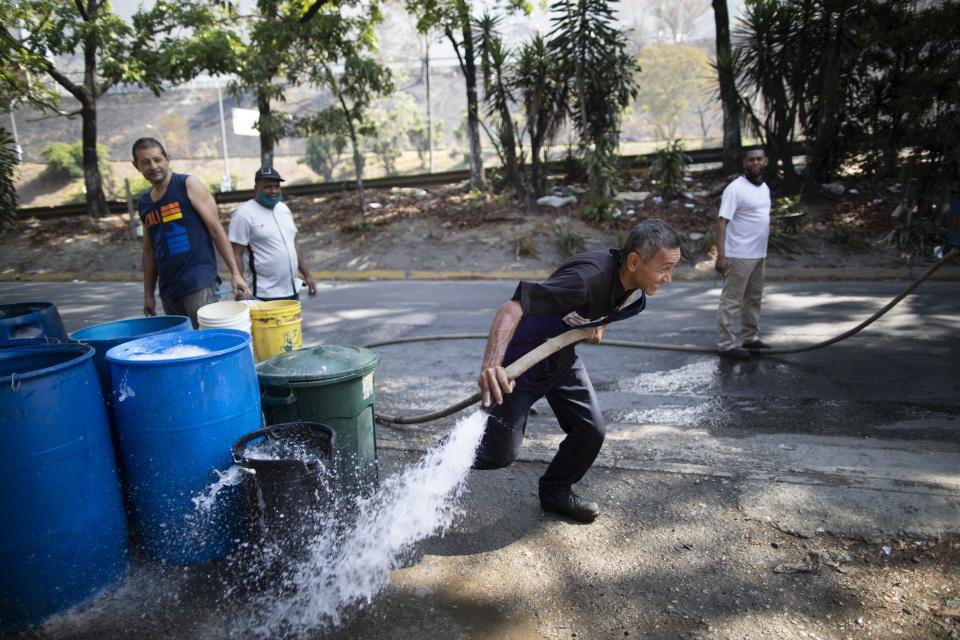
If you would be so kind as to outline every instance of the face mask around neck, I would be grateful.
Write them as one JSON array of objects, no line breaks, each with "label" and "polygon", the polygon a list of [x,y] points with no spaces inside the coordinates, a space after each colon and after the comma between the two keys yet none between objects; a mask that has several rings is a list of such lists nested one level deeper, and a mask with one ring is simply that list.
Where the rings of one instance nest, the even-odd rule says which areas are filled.
[{"label": "face mask around neck", "polygon": [[266,196],[264,193],[260,192],[256,194],[256,201],[265,207],[272,210],[278,203],[282,201],[282,193],[273,198]]}]

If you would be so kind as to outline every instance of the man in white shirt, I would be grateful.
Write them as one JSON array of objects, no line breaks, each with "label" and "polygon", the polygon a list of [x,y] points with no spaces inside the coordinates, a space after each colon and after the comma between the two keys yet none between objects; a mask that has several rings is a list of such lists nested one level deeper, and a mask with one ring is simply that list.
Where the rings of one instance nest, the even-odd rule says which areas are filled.
[{"label": "man in white shirt", "polygon": [[274,300],[299,300],[299,286],[297,274],[301,274],[311,296],[316,295],[316,284],[311,275],[296,240],[297,229],[290,209],[282,200],[280,183],[284,181],[273,167],[263,167],[255,173],[255,198],[245,202],[232,214],[228,233],[241,273],[244,268],[243,255],[246,250],[249,254],[248,261],[252,276],[252,292],[254,298],[265,301]]},{"label": "man in white shirt", "polygon": [[[719,302],[718,323],[719,335],[718,348],[720,357],[740,360],[749,357],[751,351],[771,348],[759,339],[759,321],[770,224],[771,200],[769,187],[764,183],[763,172],[767,165],[767,159],[762,149],[751,149],[746,152],[743,161],[744,174],[729,184],[723,191],[716,230],[717,246],[716,269],[723,275],[724,283]],[[741,330],[742,346],[738,346],[732,327],[738,312],[741,317]]]}]

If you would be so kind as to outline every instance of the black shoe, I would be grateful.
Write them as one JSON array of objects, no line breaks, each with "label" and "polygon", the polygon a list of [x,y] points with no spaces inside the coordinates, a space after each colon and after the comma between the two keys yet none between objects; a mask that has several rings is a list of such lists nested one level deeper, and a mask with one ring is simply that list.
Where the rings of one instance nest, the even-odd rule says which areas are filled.
[{"label": "black shoe", "polygon": [[741,360],[748,359],[750,353],[746,348],[735,347],[725,350],[719,351],[719,356],[726,359]]},{"label": "black shoe", "polygon": [[750,351],[759,350],[768,350],[773,348],[766,343],[760,340],[756,340],[751,342],[744,342],[742,346],[745,349]]},{"label": "black shoe", "polygon": [[590,523],[594,521],[600,512],[598,504],[591,501],[585,501],[578,496],[569,488],[555,488],[545,489],[541,487],[539,493],[541,506],[544,511],[561,514],[577,522]]}]

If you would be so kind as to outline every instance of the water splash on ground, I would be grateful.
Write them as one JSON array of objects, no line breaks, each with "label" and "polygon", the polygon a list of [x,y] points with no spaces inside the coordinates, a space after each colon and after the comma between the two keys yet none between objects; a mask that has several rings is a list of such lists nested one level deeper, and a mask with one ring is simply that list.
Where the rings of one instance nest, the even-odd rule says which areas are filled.
[{"label": "water splash on ground", "polygon": [[357,503],[355,521],[345,526],[329,515],[308,541],[302,558],[283,571],[279,586],[257,596],[251,617],[233,629],[235,637],[254,636],[268,638],[301,635],[340,624],[349,609],[369,603],[387,585],[390,571],[397,568],[418,542],[430,536],[444,533],[459,512],[460,499],[484,429],[486,415],[479,411],[458,422],[452,432],[417,463],[386,479],[374,495]]}]

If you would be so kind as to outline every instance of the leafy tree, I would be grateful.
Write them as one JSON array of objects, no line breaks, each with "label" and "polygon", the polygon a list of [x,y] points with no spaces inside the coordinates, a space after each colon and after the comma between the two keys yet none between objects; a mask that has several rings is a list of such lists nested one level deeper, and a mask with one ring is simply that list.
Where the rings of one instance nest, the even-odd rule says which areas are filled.
[{"label": "leafy tree", "polygon": [[[193,77],[201,69],[217,71],[230,56],[235,40],[218,29],[223,15],[219,6],[172,0],[157,0],[150,9],[140,9],[129,23],[113,13],[108,2],[101,0],[78,0],[70,4],[53,0],[0,0],[0,11],[6,28],[0,29],[0,53],[5,61],[0,76],[0,92],[15,97],[7,102],[27,101],[42,109],[53,110],[64,115],[79,113],[82,119],[83,164],[87,206],[92,215],[105,215],[108,210],[103,190],[97,151],[97,100],[117,84],[123,82],[147,87],[159,95],[165,82],[179,82]],[[78,112],[70,113],[61,110],[57,93],[43,83],[42,79],[58,84],[80,103]],[[83,62],[83,79],[73,80],[61,62],[78,53]],[[184,35],[183,27],[189,27],[189,35]]]},{"label": "leafy tree", "polygon": [[372,131],[367,137],[371,151],[380,158],[388,175],[395,175],[397,171],[396,162],[401,156],[409,136],[410,130],[419,123],[424,128],[418,114],[416,103],[412,96],[406,93],[397,92],[381,100],[369,111],[368,118]]},{"label": "leafy tree", "polygon": [[418,30],[424,34],[435,28],[441,29],[453,47],[465,80],[467,103],[467,134],[470,150],[470,188],[475,189],[484,188],[485,177],[482,159],[482,148],[480,138],[479,99],[477,84],[477,78],[474,25],[470,0],[406,0],[408,11],[416,17]]},{"label": "leafy tree", "polygon": [[748,126],[762,141],[769,159],[768,172],[775,177],[781,170],[786,189],[795,191],[800,181],[792,159],[792,149],[808,103],[811,70],[816,61],[816,39],[814,35],[815,0],[781,2],[777,0],[752,0],[734,33],[734,66],[741,106]]},{"label": "leafy tree", "polygon": [[[373,22],[360,19],[343,19],[338,16],[327,16],[328,28],[325,40],[301,41],[302,50],[299,57],[305,64],[303,71],[315,87],[328,89],[333,94],[334,104],[313,115],[302,118],[298,123],[300,130],[319,135],[345,135],[350,140],[362,216],[367,212],[363,179],[364,161],[360,146],[361,137],[372,135],[374,129],[368,118],[368,111],[374,99],[393,92],[393,83],[390,70],[379,63],[369,54],[375,43],[372,30]],[[340,74],[334,71],[334,64],[343,66]]]},{"label": "leafy tree", "polygon": [[[569,111],[567,100],[569,94],[568,79],[549,42],[539,35],[514,50],[507,49],[496,29],[498,19],[485,16],[478,22],[480,53],[484,75],[484,94],[488,109],[487,115],[494,122],[497,134],[491,138],[503,164],[506,182],[511,185],[517,197],[525,203],[528,211],[536,211],[536,199],[544,191],[546,175],[543,169],[542,151],[555,138]],[[522,108],[522,117],[516,117],[512,110],[516,103]],[[528,150],[524,148],[524,140],[529,143]]]},{"label": "leafy tree", "polygon": [[16,222],[17,214],[18,199],[14,182],[14,174],[19,163],[16,151],[16,146],[12,135],[0,126],[0,230],[12,228]]},{"label": "leafy tree", "polygon": [[[259,115],[256,126],[259,133],[261,166],[273,166],[275,145],[285,137],[295,132],[294,116],[276,108],[277,104],[285,101],[285,90],[287,86],[301,83],[303,67],[299,58],[301,49],[297,46],[299,42],[325,38],[331,9],[322,7],[323,2],[307,2],[303,0],[256,0],[256,11],[224,26],[225,31],[243,44],[236,48],[230,63],[235,77],[228,85],[228,92],[240,101],[248,92],[253,94]],[[206,0],[215,3],[220,0]],[[344,5],[351,6],[353,1]]]},{"label": "leafy tree", "polygon": [[298,162],[307,164],[315,173],[323,176],[326,182],[333,181],[335,169],[340,162],[348,140],[340,131],[324,135],[312,135],[307,138],[304,158]]},{"label": "leafy tree", "polygon": [[673,43],[684,43],[689,37],[695,21],[707,11],[710,5],[709,0],[653,0],[653,13],[660,29],[669,33]]},{"label": "leafy tree", "polygon": [[941,241],[942,215],[948,205],[949,191],[958,189],[957,141],[960,137],[960,88],[955,80],[960,75],[960,41],[956,27],[960,22],[960,2],[933,3],[918,2],[890,3],[875,2],[864,8],[865,19],[857,21],[856,41],[860,52],[853,73],[843,72],[844,101],[838,115],[837,149],[841,158],[858,157],[866,149],[866,167],[873,172],[896,179],[905,185],[897,218],[900,228],[893,238],[901,249],[927,253],[932,242]]},{"label": "leafy tree", "polygon": [[811,81],[810,93],[812,100],[804,126],[807,137],[813,141],[809,153],[805,187],[809,190],[817,182],[829,181],[839,165],[840,147],[838,143],[838,134],[850,88],[842,79],[851,75],[862,44],[858,37],[859,25],[869,18],[863,12],[864,2],[828,2],[821,3],[818,14],[816,36],[821,54],[816,71]]},{"label": "leafy tree", "polygon": [[678,138],[683,119],[692,112],[695,104],[709,93],[711,84],[709,60],[704,50],[686,45],[672,44],[658,44],[642,48],[638,57],[639,65],[644,70],[641,77],[643,81],[637,95],[637,103],[654,126],[658,139],[671,140]]},{"label": "leafy tree", "polygon": [[684,178],[690,158],[685,154],[683,145],[680,140],[672,140],[664,147],[657,150],[650,171],[650,177],[656,181],[661,195],[668,199],[677,197],[682,193],[685,185]]},{"label": "leafy tree", "polygon": [[559,0],[552,6],[553,28],[549,36],[557,58],[564,67],[564,76],[572,79],[570,88],[572,120],[579,137],[580,152],[584,157],[590,179],[590,210],[597,219],[607,216],[617,175],[616,152],[619,140],[622,111],[637,94],[636,75],[639,69],[634,60],[627,52],[627,43],[623,32],[617,28],[611,2],[607,0]]},{"label": "leafy tree", "polygon": [[547,176],[543,168],[543,153],[548,145],[555,140],[570,111],[569,103],[570,87],[562,62],[552,44],[538,35],[521,47],[515,65],[510,87],[516,94],[522,107],[525,118],[525,129],[520,137],[528,139],[530,147],[530,170],[528,184],[528,198],[533,200],[544,191]]},{"label": "leafy tree", "polygon": [[522,147],[518,149],[518,145],[522,145],[522,134],[519,133],[511,110],[516,100],[513,86],[507,74],[511,73],[511,53],[506,47],[497,30],[499,18],[486,14],[477,22],[478,44],[484,81],[484,96],[488,106],[487,116],[494,121],[497,134],[491,138],[504,170],[506,182],[511,185],[517,197],[528,202],[531,195],[535,199],[535,195],[527,193],[523,168],[523,156]]},{"label": "leafy tree", "polygon": [[716,57],[715,66],[718,83],[718,90],[723,112],[723,170],[729,174],[739,170],[741,141],[740,114],[733,63],[729,21],[729,14],[726,0],[712,0],[716,35]]},{"label": "leafy tree", "polygon": [[426,121],[421,118],[419,114],[415,112],[413,122],[407,131],[407,139],[417,152],[421,169],[427,168],[428,156],[432,139],[434,145],[443,138],[443,122],[438,120],[433,122],[432,132],[430,131]]},{"label": "leafy tree", "polygon": [[[455,51],[465,81],[467,104],[467,123],[466,132],[469,143],[470,185],[471,189],[481,189],[485,184],[480,134],[479,99],[477,68],[476,20],[472,13],[472,3],[468,0],[405,0],[409,12],[417,18],[418,29],[423,35],[436,28],[441,29]],[[533,10],[529,0],[505,0],[506,11],[522,11],[528,14]]]}]

